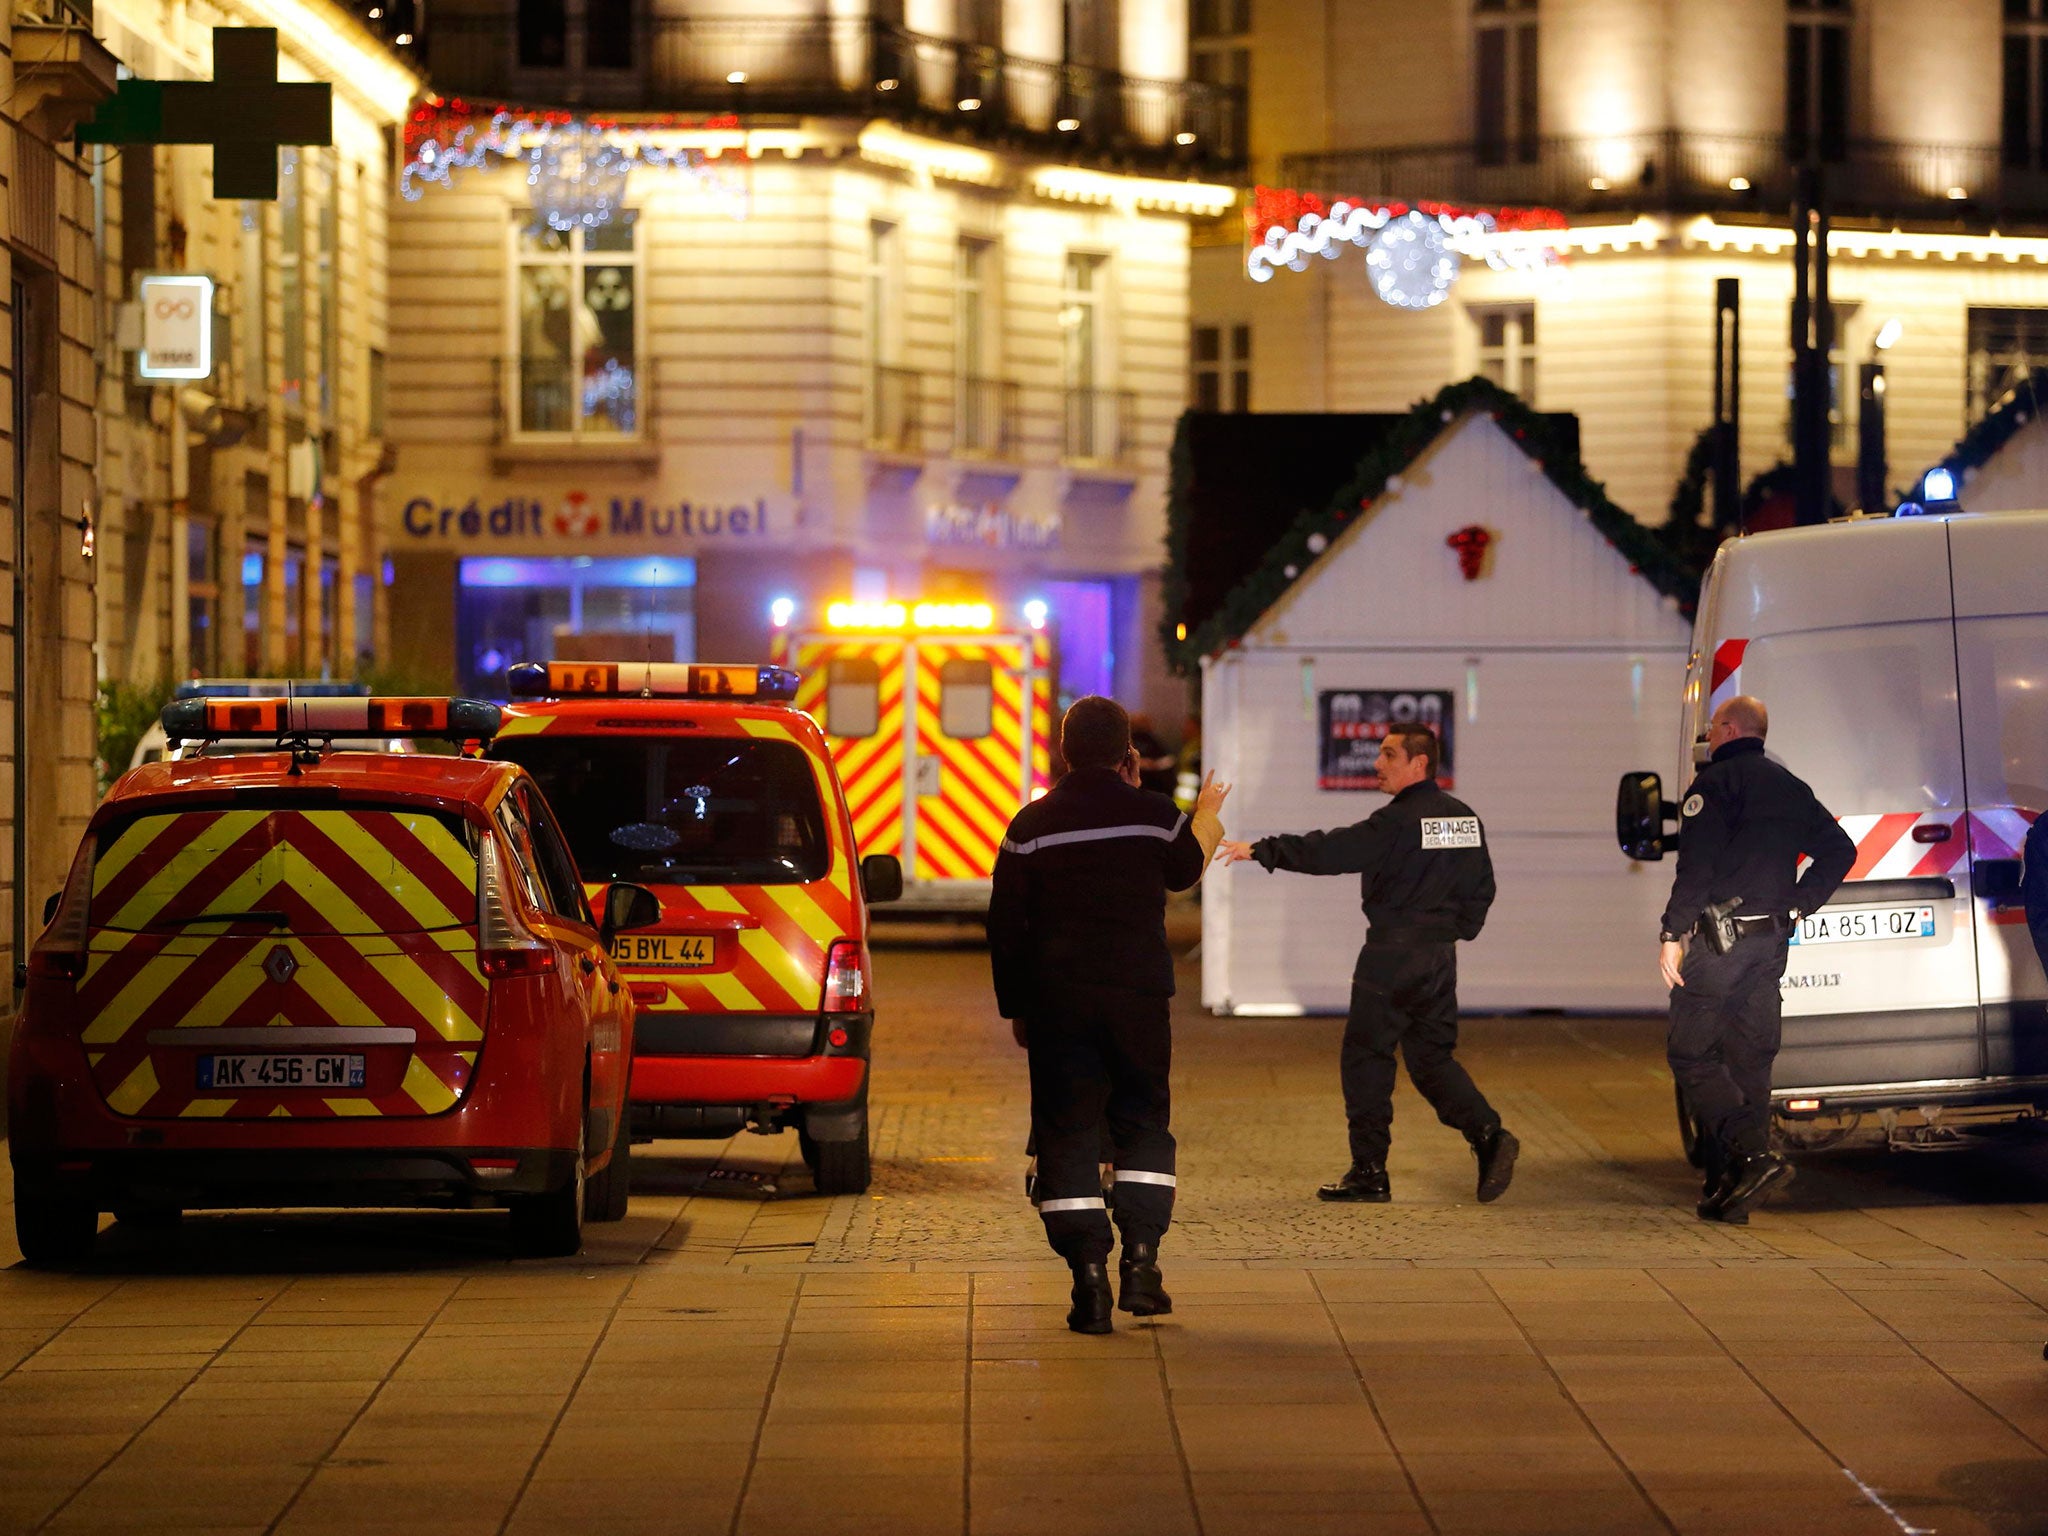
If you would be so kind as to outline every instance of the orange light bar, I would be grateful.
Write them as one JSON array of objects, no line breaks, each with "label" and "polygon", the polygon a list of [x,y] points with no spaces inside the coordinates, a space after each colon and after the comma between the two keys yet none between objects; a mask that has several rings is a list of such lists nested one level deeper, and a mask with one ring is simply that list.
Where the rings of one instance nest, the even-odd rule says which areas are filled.
[{"label": "orange light bar", "polygon": [[548,696],[677,697],[785,700],[795,696],[796,674],[777,667],[659,662],[555,662],[520,664],[508,671],[508,690],[516,696]]},{"label": "orange light bar", "polygon": [[498,730],[499,714],[496,705],[441,697],[318,697],[304,698],[194,698],[175,701],[162,712],[166,735],[175,740],[247,737],[421,736],[489,739]]}]

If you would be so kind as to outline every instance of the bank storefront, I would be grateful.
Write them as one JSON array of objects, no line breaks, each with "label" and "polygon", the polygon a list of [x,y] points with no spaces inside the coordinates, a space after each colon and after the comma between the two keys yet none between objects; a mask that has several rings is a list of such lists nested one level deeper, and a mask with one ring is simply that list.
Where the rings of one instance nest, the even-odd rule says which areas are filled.
[{"label": "bank storefront", "polygon": [[645,657],[657,660],[765,661],[782,627],[816,625],[835,601],[989,603],[1006,624],[1023,623],[1028,612],[1053,643],[1058,696],[1130,692],[1146,632],[1140,576],[1110,571],[1065,545],[1065,519],[1057,508],[945,497],[871,497],[849,538],[826,512],[791,495],[739,486],[698,496],[660,494],[639,478],[565,481],[409,476],[401,463],[389,535],[393,635],[421,675],[416,681],[488,698],[502,693],[505,668],[520,662]]},{"label": "bank storefront", "polygon": [[423,672],[446,675],[460,692],[487,697],[502,693],[505,668],[520,662],[633,655],[659,660],[697,660],[704,640],[720,641],[730,603],[699,601],[706,584],[718,580],[727,589],[756,585],[758,571],[794,564],[797,510],[790,498],[761,494],[666,496],[593,479],[556,486],[497,477],[477,483],[407,484],[401,471],[390,536],[393,620]]}]

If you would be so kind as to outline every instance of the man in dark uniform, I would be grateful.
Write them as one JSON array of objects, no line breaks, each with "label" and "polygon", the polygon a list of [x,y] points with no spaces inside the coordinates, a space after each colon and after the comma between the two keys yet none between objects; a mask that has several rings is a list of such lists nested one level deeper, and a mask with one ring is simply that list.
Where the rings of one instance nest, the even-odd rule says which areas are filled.
[{"label": "man in dark uniform", "polygon": [[1364,821],[1335,830],[1220,844],[1223,860],[1320,875],[1358,873],[1369,932],[1356,962],[1340,1064],[1349,1131],[1352,1165],[1340,1180],[1317,1191],[1323,1200],[1386,1202],[1392,1197],[1385,1164],[1390,1145],[1396,1047],[1406,1061],[1410,1078],[1444,1123],[1464,1133],[1478,1160],[1477,1199],[1496,1201],[1510,1184],[1519,1145],[1454,1055],[1457,1035],[1456,941],[1477,937],[1496,891],[1482,826],[1474,811],[1435,783],[1441,745],[1426,726],[1394,725],[1382,743],[1377,763],[1380,788],[1393,798]]},{"label": "man in dark uniform", "polygon": [[[1740,1225],[1756,1202],[1792,1178],[1791,1163],[1769,1149],[1770,1082],[1781,1033],[1780,980],[1787,964],[1788,940],[1800,917],[1825,904],[1855,862],[1855,845],[1802,780],[1764,755],[1768,716],[1761,700],[1741,695],[1715,709],[1708,732],[1709,759],[1687,789],[1682,805],[1676,877],[1662,921],[1660,969],[1671,991],[1667,1053],[1673,1075],[1700,1130],[1705,1178],[1699,1216]],[[1727,915],[1735,938],[1724,954],[1717,949],[1713,908],[1740,901]],[[1802,855],[1813,861],[1803,876],[1797,873]]]},{"label": "man in dark uniform", "polygon": [[988,928],[997,1004],[1029,1055],[1038,1208],[1050,1243],[1074,1271],[1069,1328],[1093,1335],[1112,1331],[1112,1304],[1106,1267],[1113,1236],[1099,1170],[1105,1123],[1114,1152],[1114,1215],[1122,1246],[1117,1307],[1143,1317],[1172,1311],[1158,1266],[1158,1247],[1170,1221],[1177,1181],[1169,1093],[1173,964],[1163,925],[1166,893],[1195,885],[1223,832],[1218,813],[1229,787],[1206,781],[1191,817],[1168,798],[1140,789],[1128,715],[1112,700],[1092,696],[1077,700],[1063,719],[1060,748],[1070,771],[1047,795],[1021,809],[1009,826],[995,865]]}]

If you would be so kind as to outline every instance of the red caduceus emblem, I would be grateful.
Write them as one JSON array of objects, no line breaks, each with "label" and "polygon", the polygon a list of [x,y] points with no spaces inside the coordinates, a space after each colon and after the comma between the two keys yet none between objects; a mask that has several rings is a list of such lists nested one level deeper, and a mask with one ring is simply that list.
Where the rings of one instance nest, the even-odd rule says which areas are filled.
[{"label": "red caduceus emblem", "polygon": [[1456,552],[1463,577],[1469,581],[1478,579],[1482,572],[1485,555],[1494,537],[1486,527],[1475,524],[1466,526],[1449,535],[1445,543]]}]

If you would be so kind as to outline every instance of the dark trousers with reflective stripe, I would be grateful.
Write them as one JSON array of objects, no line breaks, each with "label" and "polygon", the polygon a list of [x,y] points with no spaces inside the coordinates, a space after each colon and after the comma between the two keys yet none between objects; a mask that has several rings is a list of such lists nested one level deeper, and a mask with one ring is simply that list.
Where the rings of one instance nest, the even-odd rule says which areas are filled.
[{"label": "dark trousers with reflective stripe", "polygon": [[1348,1019],[1341,1052],[1342,1080],[1353,1166],[1384,1165],[1390,1146],[1397,1048],[1413,1083],[1442,1121],[1476,1142],[1499,1125],[1499,1117],[1454,1055],[1458,1022],[1455,943],[1369,944],[1361,949],[1355,968]]},{"label": "dark trousers with reflective stripe", "polygon": [[1175,1143],[1169,1128],[1171,1041],[1168,997],[1116,988],[1071,985],[1042,991],[1040,1008],[1026,1021],[1039,1206],[1051,1247],[1071,1263],[1106,1262],[1112,1247],[1109,1201],[1103,1200],[1099,1169],[1106,1125],[1115,1160],[1114,1219],[1124,1243],[1159,1243],[1169,1223],[1174,1201]]},{"label": "dark trousers with reflective stripe", "polygon": [[1781,997],[1779,984],[1788,960],[1788,944],[1782,932],[1742,937],[1727,955],[1716,954],[1696,934],[1690,942],[1680,970],[1686,984],[1671,990],[1667,1050],[1669,1065],[1693,1115],[1710,1140],[1703,1163],[1711,1178],[1727,1157],[1759,1153],[1768,1149],[1771,1076],[1781,1037]]}]

